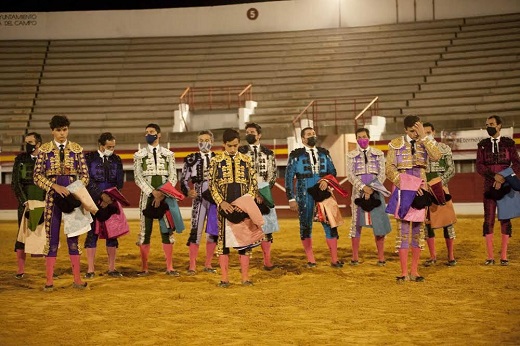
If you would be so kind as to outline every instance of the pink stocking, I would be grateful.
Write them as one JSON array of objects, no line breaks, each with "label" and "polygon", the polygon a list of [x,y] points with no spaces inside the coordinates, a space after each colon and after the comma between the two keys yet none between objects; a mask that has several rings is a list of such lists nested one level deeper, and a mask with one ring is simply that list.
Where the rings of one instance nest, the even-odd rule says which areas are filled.
[{"label": "pink stocking", "polygon": [[412,250],[412,256],[411,275],[414,276],[419,276],[418,271],[419,262],[421,251],[421,249],[419,248],[413,247]]},{"label": "pink stocking", "polygon": [[268,267],[272,267],[271,258],[271,242],[269,241],[262,241],[261,244],[261,246],[263,254],[264,262],[264,266]]},{"label": "pink stocking", "polygon": [[360,241],[360,237],[353,237],[355,238],[351,238],[352,248],[352,260],[354,261],[358,261],[359,259],[359,251]]},{"label": "pink stocking", "polygon": [[87,248],[86,250],[87,254],[87,258],[88,268],[87,272],[90,273],[96,272],[95,271],[95,262],[96,248]]},{"label": "pink stocking", "polygon": [[449,261],[453,261],[455,259],[454,256],[454,239],[450,238],[446,238],[445,240],[447,248],[448,254],[448,259]]},{"label": "pink stocking", "polygon": [[80,255],[70,255],[70,258],[72,269],[74,279],[74,283],[78,285],[83,285],[83,282],[81,281],[80,268]]},{"label": "pink stocking", "polygon": [[215,242],[211,242],[207,241],[206,246],[206,256],[205,267],[208,268],[212,268],[212,261],[217,243]]},{"label": "pink stocking", "polygon": [[106,247],[107,254],[108,258],[108,271],[110,272],[115,271],[115,265],[116,253],[117,249],[114,245],[114,247]]},{"label": "pink stocking", "polygon": [[52,286],[53,284],[54,267],[56,262],[56,257],[46,257],[45,261],[46,265],[46,285],[48,286]]},{"label": "pink stocking", "polygon": [[144,244],[140,245],[140,251],[142,263],[142,271],[147,272],[148,270],[148,258],[150,250],[150,244]]},{"label": "pink stocking", "polygon": [[408,274],[408,255],[409,249],[405,248],[407,249],[399,249],[399,254],[401,269],[401,276],[407,276]]},{"label": "pink stocking", "polygon": [[229,282],[228,274],[229,260],[229,255],[220,255],[219,258],[219,263],[221,270],[221,281],[225,282]]},{"label": "pink stocking", "polygon": [[502,234],[501,253],[501,260],[507,260],[508,243],[509,239],[509,235],[507,234]]},{"label": "pink stocking", "polygon": [[312,263],[316,263],[313,252],[312,245],[312,238],[306,238],[302,240],[302,242],[306,255],[308,262]]},{"label": "pink stocking", "polygon": [[330,253],[331,257],[331,263],[336,264],[338,261],[338,254],[337,245],[338,239],[336,238],[327,238],[326,241],[329,248]]},{"label": "pink stocking", "polygon": [[428,247],[430,255],[430,259],[435,260],[436,258],[436,257],[435,238],[434,237],[428,238],[426,240]]},{"label": "pink stocking", "polygon": [[384,243],[385,237],[383,236],[375,236],[375,239],[378,256],[378,260],[381,262],[385,261],[384,248]]},{"label": "pink stocking", "polygon": [[24,272],[25,266],[26,254],[24,250],[22,249],[17,249],[16,252],[18,268],[18,270],[17,274],[23,274]]},{"label": "pink stocking", "polygon": [[249,269],[249,265],[250,259],[248,255],[239,255],[239,259],[241,268],[241,272],[242,282],[248,281],[249,279],[248,271]]},{"label": "pink stocking", "polygon": [[167,271],[173,271],[173,265],[172,261],[173,253],[173,244],[162,244],[163,246],[163,250],[165,255],[166,265]]},{"label": "pink stocking", "polygon": [[196,270],[196,262],[199,249],[199,244],[191,243],[189,245],[189,270]]}]

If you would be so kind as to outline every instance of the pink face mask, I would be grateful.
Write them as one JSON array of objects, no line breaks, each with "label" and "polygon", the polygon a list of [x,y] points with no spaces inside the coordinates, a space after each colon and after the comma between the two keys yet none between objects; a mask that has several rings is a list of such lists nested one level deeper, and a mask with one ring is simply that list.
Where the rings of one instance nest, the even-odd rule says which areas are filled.
[{"label": "pink face mask", "polygon": [[369,139],[367,138],[360,138],[356,140],[358,141],[357,142],[362,149],[366,149],[368,147],[369,143]]}]

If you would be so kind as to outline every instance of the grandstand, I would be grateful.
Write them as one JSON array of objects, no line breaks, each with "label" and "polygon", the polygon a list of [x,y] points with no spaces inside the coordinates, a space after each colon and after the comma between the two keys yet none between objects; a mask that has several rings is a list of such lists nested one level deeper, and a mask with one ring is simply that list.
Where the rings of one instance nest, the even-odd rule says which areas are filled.
[{"label": "grandstand", "polygon": [[[508,127],[520,123],[520,60],[520,14],[504,15],[364,27],[287,32],[181,37],[34,41],[0,41],[0,107],[2,152],[19,151],[23,133],[34,130],[48,135],[48,121],[53,114],[67,114],[73,123],[74,139],[89,149],[93,149],[99,132],[110,131],[117,136],[119,149],[134,149],[141,140],[144,125],[151,121],[159,123],[164,129],[164,140],[181,147],[193,139],[193,135],[171,134],[174,110],[178,108],[180,94],[189,86],[202,88],[253,84],[253,99],[259,104],[250,120],[260,123],[266,130],[263,138],[284,139],[292,133],[292,121],[311,100],[323,98],[356,100],[372,96],[379,96],[378,112],[387,119],[387,138],[401,132],[401,122],[404,114],[416,113],[426,120],[434,122],[439,129],[473,129],[482,126],[484,118],[495,112],[503,117]],[[354,128],[352,102],[342,102],[339,111],[343,124],[342,131],[352,132]],[[327,118],[328,114],[320,114],[321,119]]]}]

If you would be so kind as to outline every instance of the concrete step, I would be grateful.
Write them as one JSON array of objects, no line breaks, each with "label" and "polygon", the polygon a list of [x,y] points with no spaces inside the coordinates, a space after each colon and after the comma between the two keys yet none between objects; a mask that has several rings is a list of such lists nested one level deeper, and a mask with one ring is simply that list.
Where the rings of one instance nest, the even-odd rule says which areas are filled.
[{"label": "concrete step", "polygon": [[518,100],[518,93],[510,93],[512,94],[489,95],[474,96],[456,97],[453,96],[448,98],[432,99],[417,99],[409,101],[409,107],[434,107],[450,105],[471,105],[491,103],[506,102],[514,102]]},{"label": "concrete step", "polygon": [[467,81],[467,80],[462,81],[456,80],[458,79],[443,82],[422,84],[420,87],[421,91],[438,91],[461,90],[468,90],[481,88],[486,87],[516,86],[520,84],[518,77],[513,75],[513,76],[501,78],[502,79],[483,79]]},{"label": "concrete step", "polygon": [[520,60],[512,61],[492,63],[483,64],[479,65],[457,66],[440,66],[432,68],[432,75],[441,75],[454,74],[469,73],[489,71],[503,71],[520,70]]},{"label": "concrete step", "polygon": [[429,76],[425,78],[427,83],[451,82],[454,81],[458,82],[465,81],[474,81],[490,79],[491,80],[499,80],[503,78],[507,78],[520,77],[520,70],[514,70],[512,71],[498,71],[480,72],[466,73],[446,75],[435,75]]}]

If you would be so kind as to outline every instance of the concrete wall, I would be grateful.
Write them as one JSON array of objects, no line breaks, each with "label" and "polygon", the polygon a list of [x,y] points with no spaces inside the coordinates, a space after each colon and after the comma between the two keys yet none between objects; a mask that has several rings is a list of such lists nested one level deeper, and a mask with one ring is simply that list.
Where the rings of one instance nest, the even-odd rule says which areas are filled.
[{"label": "concrete wall", "polygon": [[[318,0],[294,0],[286,1],[232,5],[226,6],[148,10],[65,12],[15,13],[0,13],[0,40],[25,39],[76,39],[207,35],[264,32],[288,31],[376,25],[429,20],[478,16],[520,12],[520,0]],[[248,14],[251,7],[258,11],[258,17],[254,20],[249,19]]]}]

